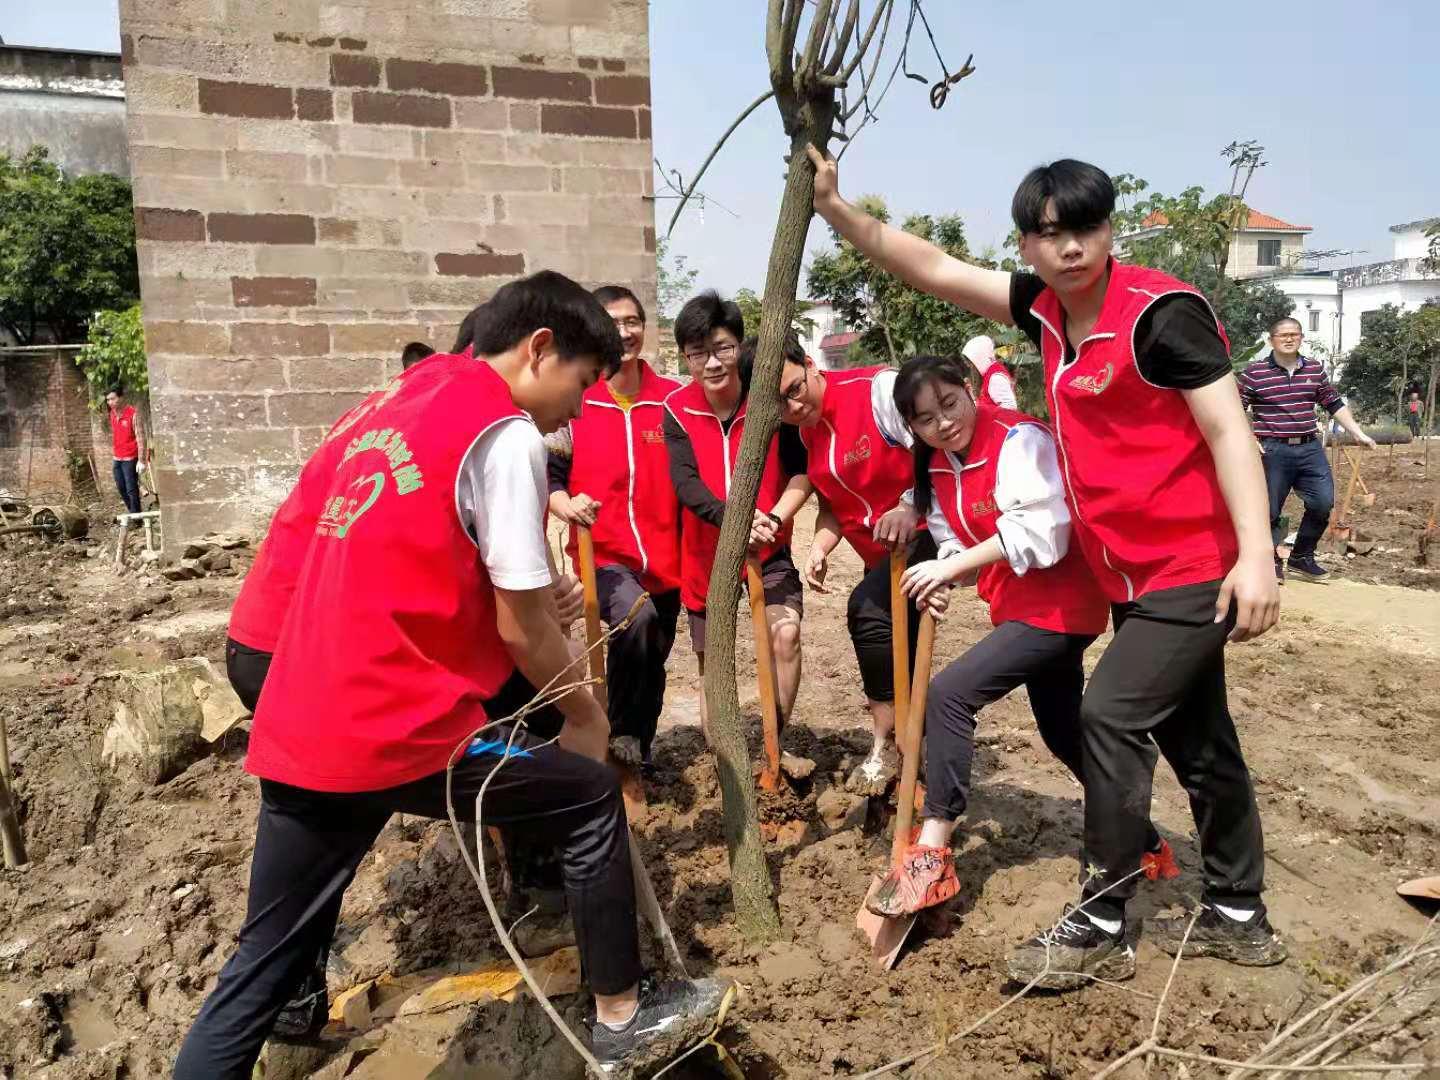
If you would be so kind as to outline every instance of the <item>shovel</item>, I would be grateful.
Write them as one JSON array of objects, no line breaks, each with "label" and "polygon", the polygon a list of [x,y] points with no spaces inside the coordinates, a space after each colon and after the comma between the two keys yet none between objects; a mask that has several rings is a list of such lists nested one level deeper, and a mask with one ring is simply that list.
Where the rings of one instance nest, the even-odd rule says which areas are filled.
[{"label": "shovel", "polygon": [[762,715],[765,761],[759,780],[760,787],[767,792],[774,792],[778,785],[780,765],[778,704],[778,677],[773,656],[763,583],[758,559],[751,555],[745,562],[755,648],[757,674]]},{"label": "shovel", "polygon": [[[924,728],[924,718],[935,633],[935,619],[928,611],[923,615],[918,639],[914,683],[909,695],[910,712],[905,729],[905,744],[890,861],[892,867],[901,866],[909,842],[914,814],[920,750]],[[883,877],[873,876],[866,898],[856,915],[856,926],[865,934],[871,945],[872,957],[884,971],[892,968],[918,917],[918,913],[890,918],[874,914],[866,905],[882,885]],[[897,680],[896,693],[900,692],[901,680]]]},{"label": "shovel", "polygon": [[892,629],[892,661],[894,674],[894,702],[895,735],[897,747],[905,746],[906,722],[908,717],[909,689],[905,675],[909,670],[908,610],[907,601],[901,587],[901,579],[906,569],[908,551],[897,546],[890,551],[890,590]]},{"label": "shovel", "polygon": [[[603,647],[595,647],[602,635],[593,541],[590,528],[579,525],[578,538],[579,572],[582,584],[590,679],[594,680],[593,691],[602,709],[608,710],[608,696],[605,681],[605,659]],[[628,818],[632,823],[642,820],[647,811],[644,788],[637,767],[618,762],[612,758],[611,762],[620,774],[622,793]]]}]

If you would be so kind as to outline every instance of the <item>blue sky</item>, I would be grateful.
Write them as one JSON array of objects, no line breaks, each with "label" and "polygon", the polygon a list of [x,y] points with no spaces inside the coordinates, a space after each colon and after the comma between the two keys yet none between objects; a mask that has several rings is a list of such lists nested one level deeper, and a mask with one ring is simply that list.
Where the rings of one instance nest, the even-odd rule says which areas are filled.
[{"label": "blue sky", "polygon": [[[1000,242],[1008,229],[1008,202],[1016,182],[1033,164],[1063,156],[1085,157],[1113,172],[1133,172],[1167,193],[1198,183],[1213,191],[1229,184],[1220,148],[1234,139],[1259,139],[1271,164],[1258,173],[1248,195],[1251,206],[1292,222],[1314,226],[1309,248],[1365,249],[1344,262],[1380,261],[1391,256],[1389,225],[1440,213],[1440,141],[1434,138],[1440,91],[1434,76],[1433,44],[1440,39],[1440,5],[1430,0],[1389,0],[1368,6],[1334,0],[1214,0],[1203,6],[1108,0],[1103,3],[928,0],[926,9],[946,63],[954,69],[973,51],[977,70],[937,113],[919,83],[898,79],[876,124],[865,130],[843,162],[842,185],[847,194],[881,193],[895,212],[961,213],[975,248]],[[652,0],[652,48],[655,154],[666,167],[691,173],[735,114],[768,85],[763,48],[764,0],[734,0],[717,8],[691,0]],[[752,114],[715,162],[701,187],[739,218],[712,206],[703,215],[688,209],[673,235],[673,248],[701,270],[701,285],[760,290],[783,179],[784,140],[773,105]],[[116,0],[9,0],[0,7],[0,33],[9,43],[118,49]],[[922,34],[911,67],[931,78],[939,71]],[[662,231],[673,203],[660,202],[656,211]],[[812,250],[827,241],[818,225],[811,232]]]}]

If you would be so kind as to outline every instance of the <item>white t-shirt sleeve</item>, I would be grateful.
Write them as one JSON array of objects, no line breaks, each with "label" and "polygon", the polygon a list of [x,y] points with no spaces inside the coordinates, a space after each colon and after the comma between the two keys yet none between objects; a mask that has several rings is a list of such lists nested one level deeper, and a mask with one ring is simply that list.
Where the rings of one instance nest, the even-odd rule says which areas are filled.
[{"label": "white t-shirt sleeve", "polygon": [[457,508],[462,525],[475,542],[493,585],[512,591],[524,591],[551,586],[552,579],[544,527],[544,514],[548,490],[546,445],[538,429],[528,419],[517,417],[492,427],[473,444],[463,460],[457,478]]},{"label": "white t-shirt sleeve", "polygon": [[1014,410],[1018,408],[1013,382],[1009,373],[997,363],[991,366],[1002,368],[990,380],[987,386],[987,393],[992,402],[1001,407]]},{"label": "white t-shirt sleeve", "polygon": [[1002,444],[998,461],[994,496],[1000,515],[997,521],[997,532],[1008,562],[1017,575],[1055,565],[1067,554],[1071,528],[1071,516],[1065,499],[1054,440],[1046,430],[1037,425],[1027,423],[1011,428]]},{"label": "white t-shirt sleeve", "polygon": [[913,446],[913,435],[895,403],[894,390],[898,375],[893,369],[878,372],[872,381],[872,416],[882,435],[892,444],[909,449]]}]

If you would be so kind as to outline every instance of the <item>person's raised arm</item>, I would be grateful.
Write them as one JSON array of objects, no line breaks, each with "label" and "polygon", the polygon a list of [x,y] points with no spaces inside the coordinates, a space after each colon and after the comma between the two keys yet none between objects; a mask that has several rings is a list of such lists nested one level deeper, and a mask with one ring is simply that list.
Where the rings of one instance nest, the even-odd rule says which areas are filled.
[{"label": "person's raised arm", "polygon": [[814,208],[836,231],[880,267],[926,293],[955,304],[971,312],[1007,325],[1013,324],[1010,303],[1010,273],[982,268],[952,257],[930,242],[875,219],[839,195],[837,162],[809,144],[806,151],[816,169]]}]

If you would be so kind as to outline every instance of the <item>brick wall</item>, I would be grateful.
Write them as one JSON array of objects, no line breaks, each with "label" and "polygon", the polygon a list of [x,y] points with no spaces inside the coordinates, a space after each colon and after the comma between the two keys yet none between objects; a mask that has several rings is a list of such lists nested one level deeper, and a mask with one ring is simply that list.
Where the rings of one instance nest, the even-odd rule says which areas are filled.
[{"label": "brick wall", "polygon": [[[86,383],[73,359],[75,350],[63,348],[0,349],[0,491],[10,496],[39,502],[68,496],[73,490],[69,467],[70,453],[87,456],[92,450],[93,432]],[[107,429],[103,457],[98,462],[99,468],[108,468],[110,454]]]},{"label": "brick wall", "polygon": [[398,351],[413,339],[448,348],[462,315],[511,277],[549,267],[589,284],[627,283],[653,308],[655,281],[648,64],[648,10],[640,0],[121,0],[122,43],[159,490],[165,505],[167,544],[214,529],[257,528],[293,483],[300,463],[340,412],[399,368]]}]

